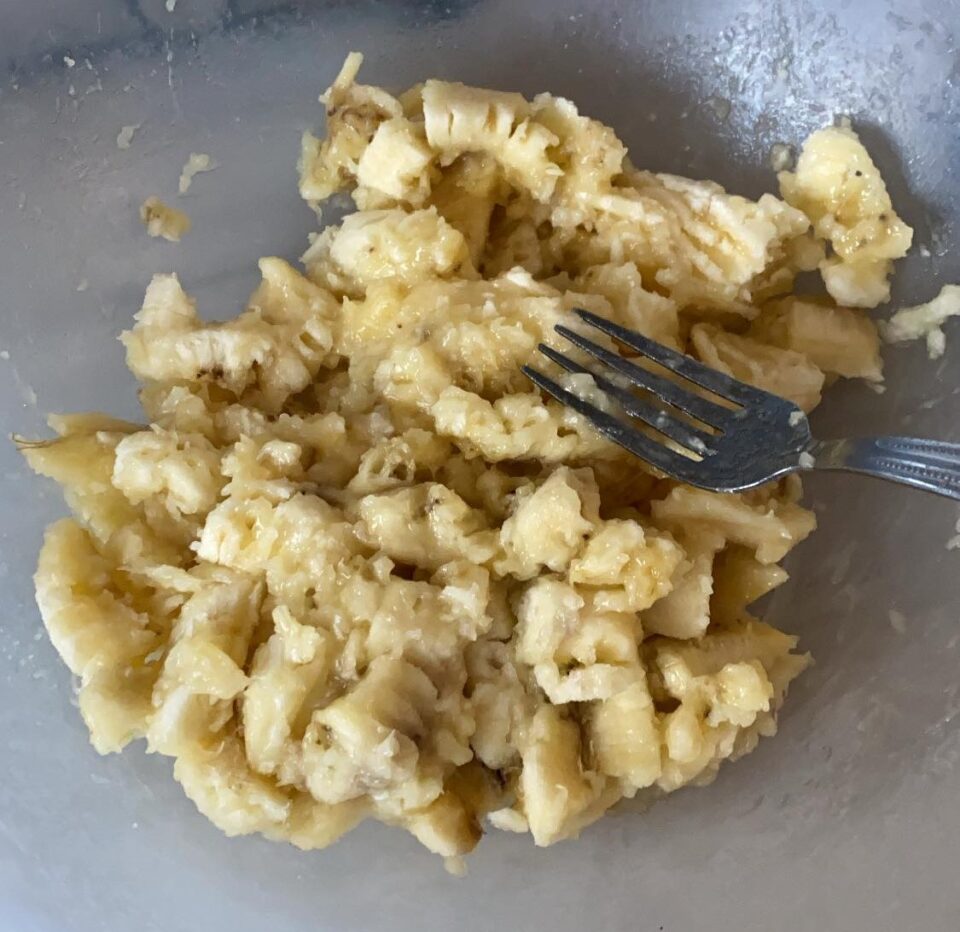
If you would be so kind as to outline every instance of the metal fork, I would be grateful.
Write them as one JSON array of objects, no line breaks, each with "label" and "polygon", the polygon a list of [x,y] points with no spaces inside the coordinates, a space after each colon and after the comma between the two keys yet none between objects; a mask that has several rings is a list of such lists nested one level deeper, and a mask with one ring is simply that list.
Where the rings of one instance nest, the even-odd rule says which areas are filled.
[{"label": "metal fork", "polygon": [[[717,492],[735,492],[750,489],[793,472],[810,469],[851,471],[889,480],[960,500],[960,444],[903,437],[876,437],[815,441],[804,412],[792,402],[727,376],[683,354],[580,308],[574,311],[582,321],[680,378],[662,376],[560,324],[554,330],[614,374],[608,377],[582,365],[545,344],[538,345],[541,353],[568,372],[590,374],[599,388],[621,407],[622,417],[603,410],[529,365],[521,369],[539,388],[584,416],[598,431],[665,474],[693,486]],[[639,430],[634,418],[657,433]],[[712,394],[717,400],[706,398],[694,385]],[[644,390],[641,396],[631,386]]]}]

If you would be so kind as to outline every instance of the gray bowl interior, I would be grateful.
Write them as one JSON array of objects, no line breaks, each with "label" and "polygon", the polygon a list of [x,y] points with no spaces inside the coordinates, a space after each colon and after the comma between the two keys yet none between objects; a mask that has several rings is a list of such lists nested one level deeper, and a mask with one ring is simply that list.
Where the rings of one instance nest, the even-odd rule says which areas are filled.
[{"label": "gray bowl interior", "polygon": [[[920,248],[900,266],[893,303],[923,301],[960,276],[960,109],[957,2],[690,0],[667,3],[486,1],[281,3],[270,0],[179,0],[170,14],[161,0],[5,0],[0,38],[0,426],[3,434],[41,432],[46,412],[98,408],[135,417],[135,390],[114,335],[127,324],[153,271],[176,271],[210,318],[234,314],[255,282],[259,255],[298,256],[316,220],[295,193],[298,133],[322,121],[317,98],[350,48],[367,52],[364,78],[396,87],[437,76],[534,93],[549,88],[617,127],[637,165],[715,179],[747,195],[775,189],[767,153],[774,142],[795,143],[839,114],[849,114],[879,163]],[[705,789],[683,791],[648,812],[609,817],[573,843],[536,851],[528,838],[494,834],[484,839],[460,882],[401,832],[367,824],[328,851],[305,854],[255,838],[227,840],[198,815],[171,779],[169,761],[135,750],[100,759],[88,745],[66,672],[41,633],[30,580],[44,525],[65,511],[55,488],[30,476],[9,443],[0,446],[0,572],[4,595],[0,660],[0,927],[25,932],[124,930],[491,929],[894,929],[952,930],[960,927],[960,892],[955,881],[960,832],[960,552],[946,549],[960,513],[942,500],[856,478],[824,477],[807,485],[822,528],[790,562],[792,579],[765,609],[769,619],[800,636],[818,662],[792,690],[779,735]],[[821,435],[899,431],[960,441],[960,333],[935,365],[919,345],[887,352],[888,390],[880,396],[857,384],[836,385],[814,423]],[[179,169],[190,152],[209,152],[221,167],[197,179],[186,202],[195,229],[179,248],[144,237],[135,210],[145,195],[174,196]],[[115,136],[126,124],[140,124],[129,150],[118,149]]]}]

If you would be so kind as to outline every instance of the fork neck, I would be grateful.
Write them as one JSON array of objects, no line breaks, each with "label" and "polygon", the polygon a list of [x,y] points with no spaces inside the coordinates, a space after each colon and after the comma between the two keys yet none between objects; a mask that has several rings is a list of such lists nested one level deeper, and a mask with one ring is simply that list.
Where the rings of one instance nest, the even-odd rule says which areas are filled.
[{"label": "fork neck", "polygon": [[960,444],[903,437],[866,437],[815,442],[808,451],[814,458],[814,469],[851,471],[922,489],[960,501]]}]

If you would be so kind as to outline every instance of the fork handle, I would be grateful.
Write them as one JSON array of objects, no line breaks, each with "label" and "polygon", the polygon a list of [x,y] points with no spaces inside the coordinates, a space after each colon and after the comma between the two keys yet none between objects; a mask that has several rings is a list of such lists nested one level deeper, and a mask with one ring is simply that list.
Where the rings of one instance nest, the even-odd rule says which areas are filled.
[{"label": "fork handle", "polygon": [[854,439],[819,441],[809,451],[814,457],[814,469],[850,471],[869,475],[925,490],[960,501],[960,444],[905,437],[871,437]]}]

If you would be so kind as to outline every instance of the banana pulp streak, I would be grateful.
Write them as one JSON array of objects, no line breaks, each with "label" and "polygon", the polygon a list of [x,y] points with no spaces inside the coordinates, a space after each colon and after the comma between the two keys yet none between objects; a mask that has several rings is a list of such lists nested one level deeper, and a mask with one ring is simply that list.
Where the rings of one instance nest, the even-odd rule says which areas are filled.
[{"label": "banana pulp streak", "polygon": [[[398,96],[354,82],[361,56],[353,54],[326,95],[327,136],[303,139],[300,191],[311,205],[348,190],[358,210],[314,236],[299,271],[275,257],[261,260],[262,282],[238,318],[205,324],[175,276],[155,276],[124,344],[150,424],[146,428],[93,413],[51,418],[58,440],[21,444],[33,469],[60,482],[75,516],[48,529],[36,579],[38,600],[51,640],[80,683],[79,705],[98,751],[115,752],[135,738],[176,759],[175,775],[202,813],[228,834],[257,832],[307,848],[327,845],[367,816],[402,826],[455,867],[489,826],[531,833],[539,846],[574,836],[621,799],[710,781],[722,761],[742,755],[771,733],[788,685],[808,662],[788,636],[749,616],[747,606],[787,578],[777,562],[815,527],[793,480],[741,495],[713,495],[654,476],[572,413],[540,397],[518,371],[540,341],[559,347],[553,327],[584,307],[811,409],[836,376],[881,380],[877,333],[861,309],[886,299],[891,262],[909,247],[910,230],[896,217],[876,168],[849,127],[815,132],[776,195],[749,201],[712,184],[636,169],[611,129],[580,114],[571,102],[428,81]],[[795,274],[819,268],[833,300],[792,295]],[[578,391],[597,392],[589,378],[576,377]]]}]

